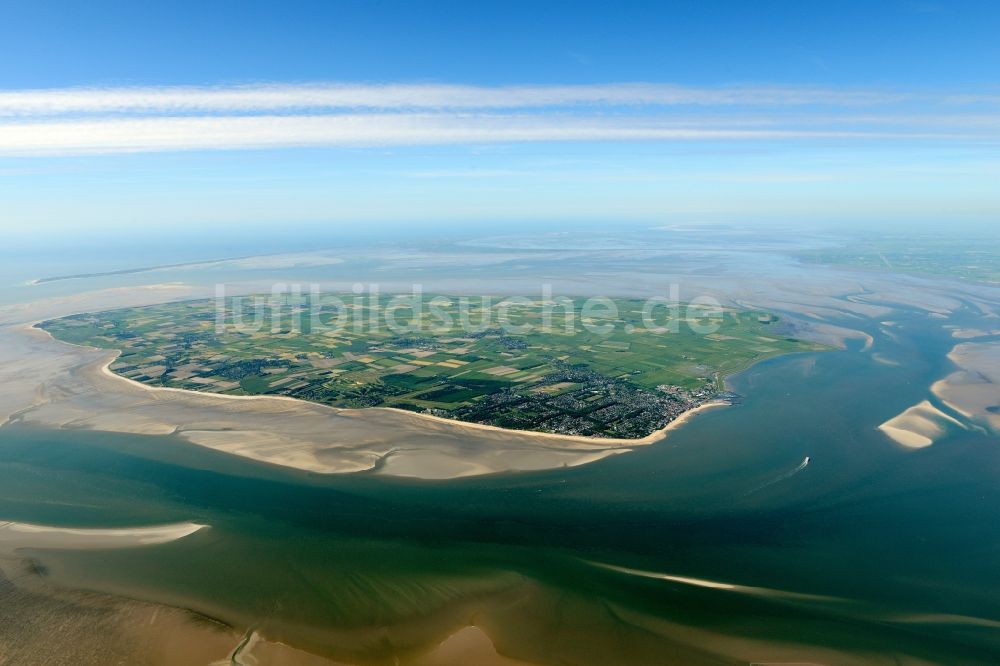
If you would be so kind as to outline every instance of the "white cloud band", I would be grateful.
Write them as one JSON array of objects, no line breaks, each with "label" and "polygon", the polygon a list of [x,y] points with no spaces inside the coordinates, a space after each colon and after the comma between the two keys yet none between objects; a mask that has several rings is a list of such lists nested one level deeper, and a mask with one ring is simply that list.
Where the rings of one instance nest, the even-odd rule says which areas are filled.
[{"label": "white cloud band", "polygon": [[997,141],[1000,137],[1000,116],[989,110],[989,96],[940,96],[927,105],[925,96],[891,92],[778,87],[699,88],[636,83],[575,86],[523,86],[489,87],[414,84],[368,85],[327,84],[36,90],[0,92],[0,156],[64,155],[185,150],[275,148],[309,146],[362,146],[553,141],[620,141],[844,139],[916,139]]},{"label": "white cloud band", "polygon": [[555,118],[544,116],[515,116],[439,114],[364,114],[358,115],[195,117],[0,123],[0,155],[13,156],[145,152],[174,150],[271,148],[317,146],[363,146],[496,143],[546,141],[608,141],[747,140],[883,138],[943,138],[932,134],[886,134],[862,131],[755,129],[675,126],[641,118]]},{"label": "white cloud band", "polygon": [[851,106],[886,104],[912,98],[910,94],[857,89],[842,90],[813,87],[731,87],[699,88],[660,84],[629,83],[625,84],[559,86],[505,86],[489,87],[436,84],[403,84],[369,85],[330,84],[286,85],[282,84],[211,87],[74,88],[68,89],[0,91],[0,116],[31,116],[99,113],[260,113],[298,110],[407,109],[503,109],[590,105],[609,106],[673,106],[682,105],[705,106]]}]

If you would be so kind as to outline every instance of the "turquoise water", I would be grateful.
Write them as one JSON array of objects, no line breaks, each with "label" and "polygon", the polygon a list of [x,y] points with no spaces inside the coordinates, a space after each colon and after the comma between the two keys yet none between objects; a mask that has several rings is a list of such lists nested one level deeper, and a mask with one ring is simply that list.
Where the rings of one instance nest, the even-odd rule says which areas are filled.
[{"label": "turquoise water", "polygon": [[[0,429],[0,518],[58,525],[131,525],[196,520],[212,528],[167,546],[118,552],[33,552],[54,580],[184,606],[330,656],[381,663],[476,619],[507,654],[545,663],[737,663],[715,656],[717,645],[676,627],[695,627],[722,635],[874,653],[918,656],[937,663],[996,663],[1000,656],[1000,629],[965,619],[901,622],[903,616],[949,615],[1000,622],[1000,483],[1000,440],[957,428],[930,448],[907,452],[889,441],[874,427],[928,396],[930,383],[950,372],[945,356],[954,342],[940,322],[904,311],[890,339],[872,323],[876,351],[900,364],[885,366],[857,349],[767,360],[732,380],[733,389],[745,397],[738,405],[701,415],[659,444],[581,468],[443,482],[402,481],[362,475],[325,477],[245,461],[170,438],[12,427]],[[813,595],[809,598],[698,587],[594,567],[593,561],[658,573]]]}]

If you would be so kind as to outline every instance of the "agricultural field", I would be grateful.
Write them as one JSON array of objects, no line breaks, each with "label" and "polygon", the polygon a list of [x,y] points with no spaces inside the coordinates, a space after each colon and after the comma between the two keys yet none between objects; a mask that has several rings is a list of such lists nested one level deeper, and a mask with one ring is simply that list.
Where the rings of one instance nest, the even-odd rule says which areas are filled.
[{"label": "agricultural field", "polygon": [[39,325],[61,341],[122,351],[110,368],[122,376],[151,385],[235,395],[284,395],[337,407],[392,407],[498,427],[597,437],[639,438],[659,429],[689,409],[724,394],[723,378],[760,360],[780,354],[820,350],[825,347],[788,336],[778,318],[768,313],[715,309],[693,305],[655,305],[628,299],[607,300],[595,305],[567,299],[558,303],[520,298],[417,296],[364,297],[326,293],[202,300],[77,315],[45,322]]}]

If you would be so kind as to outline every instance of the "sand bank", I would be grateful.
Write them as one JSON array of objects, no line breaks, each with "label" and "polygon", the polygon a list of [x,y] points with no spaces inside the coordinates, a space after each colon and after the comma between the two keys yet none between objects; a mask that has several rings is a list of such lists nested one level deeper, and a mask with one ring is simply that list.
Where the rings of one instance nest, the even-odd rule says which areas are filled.
[{"label": "sand bank", "polygon": [[528,662],[513,659],[499,655],[490,637],[481,629],[475,626],[468,626],[451,635],[429,654],[410,662],[410,666],[528,666]]},{"label": "sand bank", "polygon": [[995,336],[1000,335],[1000,329],[960,328],[954,328],[952,331],[952,337],[959,339],[968,339],[973,338]]},{"label": "sand bank", "polygon": [[924,400],[878,426],[880,430],[897,443],[905,447],[914,449],[929,446],[944,434],[946,428],[949,424],[964,427],[962,423],[939,409],[928,401]]},{"label": "sand bank", "polygon": [[110,664],[147,664],[151,666],[204,666],[225,657],[239,638],[239,633],[224,625],[185,610],[93,592],[77,592],[56,585],[23,560],[0,558],[0,664],[24,666],[47,666],[59,664],[78,666],[106,666]]},{"label": "sand bank", "polygon": [[866,332],[824,323],[811,323],[809,327],[808,338],[840,349],[847,349],[847,340],[859,340],[863,343],[861,351],[869,351],[874,343],[873,337]]},{"label": "sand bank", "polygon": [[872,355],[872,359],[879,364],[894,367],[898,367],[902,364],[899,361],[877,352]]},{"label": "sand bank", "polygon": [[950,407],[968,419],[991,430],[995,433],[1000,433],[1000,341],[989,342],[967,342],[956,345],[947,357],[958,367],[956,371],[932,385],[932,392]]},{"label": "sand bank", "polygon": [[352,666],[341,662],[337,662],[293,648],[282,643],[265,640],[258,632],[250,630],[239,641],[225,658],[220,660],[211,662],[208,666],[264,666],[268,665],[283,666]]},{"label": "sand bank", "polygon": [[187,537],[208,526],[191,522],[132,528],[100,529],[56,527],[15,522],[0,522],[0,552],[12,552],[19,549],[106,549],[129,548],[167,543]]},{"label": "sand bank", "polygon": [[755,596],[798,601],[827,602],[840,602],[846,600],[835,597],[802,593],[798,592],[730,583],[635,569],[597,562],[588,562],[593,566],[603,569],[635,577],[655,579],[687,586],[718,590]]},{"label": "sand bank", "polygon": [[[0,558],[0,664],[16,664],[20,666],[45,666],[71,663],[75,666],[105,666],[109,664],[146,664],[150,666],[231,666],[235,664],[263,666],[347,666],[276,642],[258,639],[249,655],[240,631],[213,619],[184,609],[92,591],[80,592],[57,585],[24,560]],[[230,659],[242,647],[249,658],[240,662]]]}]

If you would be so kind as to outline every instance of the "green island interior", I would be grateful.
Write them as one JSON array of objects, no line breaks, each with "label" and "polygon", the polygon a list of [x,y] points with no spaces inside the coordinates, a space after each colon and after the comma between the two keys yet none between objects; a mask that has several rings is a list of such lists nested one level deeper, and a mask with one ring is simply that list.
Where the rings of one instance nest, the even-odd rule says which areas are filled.
[{"label": "green island interior", "polygon": [[337,407],[392,407],[479,424],[559,434],[638,439],[659,430],[685,412],[710,400],[726,397],[724,378],[766,358],[788,353],[821,350],[825,346],[800,339],[775,314],[691,304],[652,307],[639,300],[615,299],[596,305],[568,299],[555,305],[540,300],[386,295],[364,299],[327,293],[188,301],[75,315],[41,323],[57,340],[122,351],[110,370],[144,384],[233,395],[282,395]]}]

